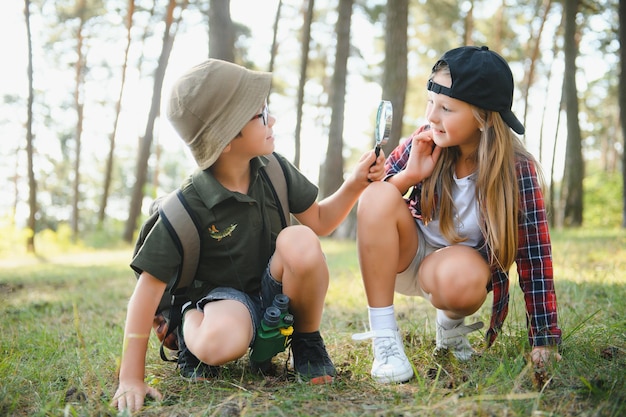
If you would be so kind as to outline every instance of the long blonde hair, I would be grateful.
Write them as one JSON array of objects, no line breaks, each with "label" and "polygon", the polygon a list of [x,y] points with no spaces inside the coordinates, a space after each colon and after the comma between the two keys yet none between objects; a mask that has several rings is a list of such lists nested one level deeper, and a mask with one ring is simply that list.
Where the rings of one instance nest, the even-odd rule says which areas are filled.
[{"label": "long blonde hair", "polygon": [[[489,258],[492,266],[507,272],[515,260],[518,248],[519,191],[516,169],[517,157],[527,158],[537,167],[535,159],[525,148],[523,144],[501,117],[499,113],[485,110],[472,106],[473,113],[480,126],[484,126],[477,151],[470,157],[476,168],[476,196],[481,217],[480,227],[489,253]],[[456,163],[461,154],[457,146],[443,149],[431,176],[423,181],[421,193],[421,205],[423,220],[427,222],[438,217],[441,234],[452,244],[463,242],[466,238],[458,233],[454,224],[454,203],[452,197],[453,175]],[[543,186],[541,174],[537,168],[540,182]]]}]

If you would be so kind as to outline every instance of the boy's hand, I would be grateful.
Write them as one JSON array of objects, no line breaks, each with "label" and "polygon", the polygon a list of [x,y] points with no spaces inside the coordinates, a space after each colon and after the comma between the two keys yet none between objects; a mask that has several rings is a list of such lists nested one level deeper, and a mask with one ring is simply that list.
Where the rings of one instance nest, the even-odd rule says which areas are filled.
[{"label": "boy's hand", "polygon": [[366,174],[368,182],[379,181],[384,178],[385,170],[384,166],[385,164],[385,155],[383,150],[381,149],[378,157],[376,159],[375,151],[373,150],[366,153],[362,156],[359,162],[359,166],[357,168],[357,172],[360,171],[364,161],[367,163],[368,169]]},{"label": "boy's hand", "polygon": [[162,400],[162,395],[159,391],[143,382],[144,381],[138,381],[136,382],[124,383],[120,382],[119,386],[114,396],[112,405],[121,411],[127,409],[131,412],[135,412],[142,408],[146,395],[148,395],[158,400]]}]

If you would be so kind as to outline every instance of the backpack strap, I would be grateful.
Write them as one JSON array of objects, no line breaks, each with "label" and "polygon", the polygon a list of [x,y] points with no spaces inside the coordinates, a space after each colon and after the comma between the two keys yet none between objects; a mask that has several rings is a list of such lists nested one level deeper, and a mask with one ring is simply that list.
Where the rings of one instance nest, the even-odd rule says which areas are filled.
[{"label": "backpack strap", "polygon": [[182,306],[187,300],[186,294],[195,277],[200,257],[200,230],[192,215],[191,209],[185,201],[182,190],[178,189],[164,198],[158,208],[159,215],[176,245],[181,258],[181,263],[175,277],[168,284],[166,290],[172,294],[168,304],[170,307],[168,328],[160,347],[161,360],[168,361],[176,360],[168,358],[164,349],[164,342],[182,322]]},{"label": "backpack strap", "polygon": [[159,207],[159,214],[163,222],[173,239],[181,256],[181,264],[175,279],[168,284],[168,289],[174,293],[178,292],[179,288],[183,290],[190,286],[195,276],[199,262],[200,252],[200,240],[199,229],[190,212],[191,208],[189,208],[180,189],[166,197]]},{"label": "backpack strap", "polygon": [[288,189],[285,170],[279,158],[273,153],[271,154],[265,155],[269,161],[260,172],[264,176],[271,188],[275,200],[279,208],[279,212],[281,216],[281,222],[283,228],[290,224],[290,214],[288,198]]}]

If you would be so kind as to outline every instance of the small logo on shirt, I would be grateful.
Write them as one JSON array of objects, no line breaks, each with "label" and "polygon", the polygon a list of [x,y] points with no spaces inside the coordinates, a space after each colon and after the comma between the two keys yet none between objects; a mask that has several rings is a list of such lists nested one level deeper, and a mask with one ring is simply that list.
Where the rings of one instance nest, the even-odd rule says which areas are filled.
[{"label": "small logo on shirt", "polygon": [[236,229],[237,225],[238,224],[232,224],[222,231],[220,232],[213,224],[209,229],[209,233],[212,238],[218,240],[216,241],[220,241],[224,238],[232,235],[232,232]]}]

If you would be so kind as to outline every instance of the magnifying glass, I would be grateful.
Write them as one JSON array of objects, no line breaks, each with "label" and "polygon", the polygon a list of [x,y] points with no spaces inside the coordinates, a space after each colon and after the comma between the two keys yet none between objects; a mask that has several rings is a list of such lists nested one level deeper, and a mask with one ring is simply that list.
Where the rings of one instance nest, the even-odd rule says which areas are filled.
[{"label": "magnifying glass", "polygon": [[389,138],[391,130],[393,115],[393,109],[391,101],[381,100],[377,112],[375,136],[375,151],[376,157],[378,157],[382,146],[386,144]]}]

